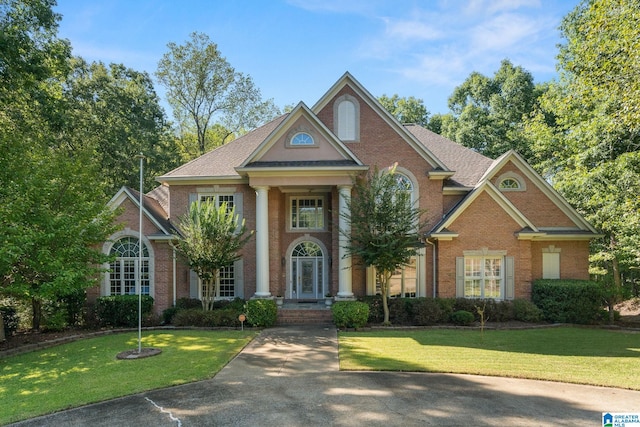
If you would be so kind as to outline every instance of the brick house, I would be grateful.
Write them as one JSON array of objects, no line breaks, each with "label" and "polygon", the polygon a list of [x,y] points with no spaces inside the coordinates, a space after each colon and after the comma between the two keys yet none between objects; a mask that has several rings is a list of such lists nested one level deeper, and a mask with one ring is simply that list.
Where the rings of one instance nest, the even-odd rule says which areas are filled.
[{"label": "brick house", "polygon": [[[344,236],[337,231],[346,227],[340,214],[351,194],[353,176],[376,167],[382,169],[394,163],[415,200],[427,213],[431,229],[425,237],[427,244],[413,260],[393,277],[391,296],[421,297],[426,296],[509,299],[530,297],[532,281],[539,278],[588,278],[589,241],[597,232],[513,150],[494,161],[417,125],[401,125],[350,73],[345,73],[311,109],[301,102],[291,112],[156,179],[162,184],[144,196],[142,291],[153,295],[158,313],[182,297],[200,298],[199,279],[176,258],[171,244],[175,221],[186,212],[189,204],[199,200],[232,203],[255,234],[243,250],[242,259],[222,271],[218,291],[218,298],[283,296],[293,301],[322,299],[327,292],[342,298],[376,294],[375,272],[357,264],[344,254]],[[133,293],[137,276],[139,193],[124,187],[111,199],[110,206],[123,208],[119,220],[125,227],[104,244],[103,251],[118,256],[92,296]]]}]

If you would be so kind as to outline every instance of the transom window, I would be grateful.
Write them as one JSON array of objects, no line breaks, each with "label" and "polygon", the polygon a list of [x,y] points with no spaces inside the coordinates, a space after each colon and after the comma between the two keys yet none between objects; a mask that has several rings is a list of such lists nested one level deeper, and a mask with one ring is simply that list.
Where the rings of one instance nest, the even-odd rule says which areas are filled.
[{"label": "transom window", "polygon": [[293,146],[307,146],[314,145],[314,141],[313,137],[309,134],[304,132],[300,132],[293,136],[290,143]]},{"label": "transom window", "polygon": [[132,237],[125,237],[114,242],[109,254],[117,258],[110,263],[109,282],[109,295],[130,295],[137,294],[136,283],[139,274],[141,279],[142,294],[149,295],[150,289],[149,253],[147,248],[143,243],[142,248],[142,265],[140,269],[138,267],[140,243],[138,238]]},{"label": "transom window", "polygon": [[464,257],[464,298],[502,299],[504,286],[503,257]]},{"label": "transom window", "polygon": [[323,198],[320,197],[314,198],[292,197],[290,202],[291,204],[290,218],[291,224],[291,229],[300,230],[317,230],[324,229],[324,219]]}]

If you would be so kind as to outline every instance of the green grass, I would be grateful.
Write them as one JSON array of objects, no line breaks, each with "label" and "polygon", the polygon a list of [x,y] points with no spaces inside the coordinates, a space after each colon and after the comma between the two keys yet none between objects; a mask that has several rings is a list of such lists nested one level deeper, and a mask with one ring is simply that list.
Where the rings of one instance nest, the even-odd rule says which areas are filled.
[{"label": "green grass", "polygon": [[83,340],[21,355],[0,359],[0,425],[64,409],[158,388],[166,387],[210,378],[226,365],[257,333],[250,331],[216,331],[182,330],[145,332],[142,339],[143,347],[155,347],[163,349],[161,355],[135,360],[118,360],[115,355],[126,350],[137,349],[138,343],[137,333],[116,334]]},{"label": "green grass", "polygon": [[340,368],[344,370],[406,371],[473,374],[546,380],[640,390],[640,333],[573,327],[519,330],[485,330],[483,334],[478,330],[443,329],[405,330],[388,330],[357,332],[340,332],[339,337]]}]

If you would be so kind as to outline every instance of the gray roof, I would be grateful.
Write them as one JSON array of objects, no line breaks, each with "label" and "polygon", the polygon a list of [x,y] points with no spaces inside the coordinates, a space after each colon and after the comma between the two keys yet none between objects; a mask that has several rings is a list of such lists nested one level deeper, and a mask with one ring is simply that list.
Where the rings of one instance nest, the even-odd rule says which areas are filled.
[{"label": "gray roof", "polygon": [[418,125],[413,124],[409,124],[404,127],[410,132],[452,171],[456,172],[450,179],[448,185],[457,185],[467,187],[472,187],[476,185],[485,172],[492,165],[493,160],[431,131]]}]

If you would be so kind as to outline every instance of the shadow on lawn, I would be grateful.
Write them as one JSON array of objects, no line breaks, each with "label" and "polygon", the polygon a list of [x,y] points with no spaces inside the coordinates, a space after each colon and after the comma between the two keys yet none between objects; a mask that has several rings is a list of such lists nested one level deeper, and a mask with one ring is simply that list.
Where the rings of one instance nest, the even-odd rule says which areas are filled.
[{"label": "shadow on lawn", "polygon": [[439,346],[473,348],[478,349],[521,353],[560,356],[603,357],[625,357],[640,358],[640,333],[636,331],[625,331],[566,326],[550,328],[509,330],[487,330],[483,332],[478,329],[443,329],[397,330],[366,332],[349,332],[348,337],[361,337],[386,336],[396,338],[407,337],[414,340],[423,346]]}]

